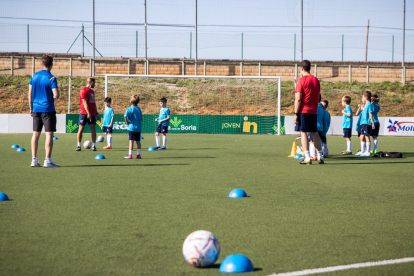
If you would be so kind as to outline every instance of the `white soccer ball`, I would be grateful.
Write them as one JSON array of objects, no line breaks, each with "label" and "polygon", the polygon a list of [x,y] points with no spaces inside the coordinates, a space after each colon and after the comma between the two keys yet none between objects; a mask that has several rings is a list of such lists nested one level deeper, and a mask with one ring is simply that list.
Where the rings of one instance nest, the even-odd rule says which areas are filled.
[{"label": "white soccer ball", "polygon": [[220,246],[219,242],[215,236],[210,232],[202,230],[198,230],[190,234],[185,240],[183,246],[183,255],[186,261],[193,266],[198,267],[206,267],[214,264],[219,257],[220,251]]},{"label": "white soccer ball", "polygon": [[85,141],[83,145],[84,148],[86,149],[90,149],[92,147],[92,143],[89,141]]},{"label": "white soccer ball", "polygon": [[103,142],[104,140],[104,136],[99,136],[98,139],[99,142]]}]

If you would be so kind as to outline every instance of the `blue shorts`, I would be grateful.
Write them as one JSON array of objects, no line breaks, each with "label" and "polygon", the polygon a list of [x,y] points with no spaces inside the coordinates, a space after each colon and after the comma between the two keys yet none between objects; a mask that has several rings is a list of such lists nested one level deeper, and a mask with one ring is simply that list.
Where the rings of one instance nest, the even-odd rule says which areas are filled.
[{"label": "blue shorts", "polygon": [[95,125],[96,123],[96,117],[95,115],[91,116],[91,119],[89,120],[87,119],[87,115],[85,114],[80,114],[79,116],[79,120],[78,124],[84,126],[87,122],[90,125]]},{"label": "blue shorts", "polygon": [[303,132],[318,132],[317,125],[317,114],[300,113],[300,131]]},{"label": "blue shorts", "polygon": [[129,137],[130,142],[131,140],[134,141],[140,141],[141,139],[140,140],[141,136],[141,132],[136,132],[128,131]]},{"label": "blue shorts", "polygon": [[371,136],[372,127],[373,126],[364,124],[362,125],[361,126],[361,135],[367,136]]},{"label": "blue shorts", "polygon": [[352,129],[350,128],[344,128],[343,131],[343,137],[346,138],[351,138],[352,136]]},{"label": "blue shorts", "polygon": [[102,129],[103,133],[109,134],[113,133],[113,131],[112,127],[108,127],[104,126]]},{"label": "blue shorts", "polygon": [[379,136],[378,133],[379,135],[380,123],[378,122],[373,124],[375,125],[375,129],[372,129],[371,132],[371,136],[377,137]]},{"label": "blue shorts", "polygon": [[156,130],[157,133],[167,134],[168,132],[168,126],[164,126],[161,124],[159,124]]}]

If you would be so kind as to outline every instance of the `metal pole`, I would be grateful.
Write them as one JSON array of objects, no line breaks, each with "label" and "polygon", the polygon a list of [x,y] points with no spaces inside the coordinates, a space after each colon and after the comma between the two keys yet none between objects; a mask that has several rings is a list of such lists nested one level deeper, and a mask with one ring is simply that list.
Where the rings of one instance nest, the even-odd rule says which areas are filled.
[{"label": "metal pole", "polygon": [[392,62],[394,62],[394,34],[392,37]]},{"label": "metal pole", "polygon": [[241,58],[243,61],[243,33],[241,33]]},{"label": "metal pole", "polygon": [[69,81],[68,96],[68,114],[70,114],[70,110],[71,94],[71,76],[69,77]]},{"label": "metal pole", "polygon": [[92,71],[91,69],[92,73],[92,76],[96,75],[95,74],[95,47],[96,49],[95,44],[95,0],[93,0],[93,56]]},{"label": "metal pole", "polygon": [[197,75],[197,68],[198,50],[198,27],[197,29],[198,25],[197,18],[198,13],[197,8],[197,0],[195,0],[195,75]]},{"label": "metal pole", "polygon": [[138,31],[136,31],[136,58],[138,58]]},{"label": "metal pole", "polygon": [[190,60],[192,57],[192,32],[190,32]]},{"label": "metal pole", "polygon": [[85,35],[84,30],[84,26],[82,23],[82,57],[84,57],[84,41]]},{"label": "metal pole", "polygon": [[27,26],[27,52],[29,53],[30,52],[29,47],[29,23]]},{"label": "metal pole", "polygon": [[294,61],[296,61],[296,34],[294,34]]},{"label": "metal pole", "polygon": [[344,36],[342,33],[342,61],[344,61]]},{"label": "metal pole", "polygon": [[403,66],[402,73],[402,83],[405,84],[405,72],[404,68],[405,58],[405,22],[406,6],[406,2],[407,1],[403,0],[403,41],[402,45],[403,43],[402,64],[402,68]]},{"label": "metal pole", "polygon": [[368,20],[367,29],[366,40],[365,55],[365,62],[367,62],[368,46],[369,29],[369,18]]},{"label": "metal pole", "polygon": [[147,51],[148,50],[147,43],[147,9],[146,0],[144,0],[144,38],[145,56],[146,63],[145,70],[145,75],[149,74],[148,73],[148,66],[147,62],[148,58]]},{"label": "metal pole", "polygon": [[301,0],[301,61],[303,61],[303,0]]},{"label": "metal pole", "polygon": [[280,137],[281,133],[281,79],[279,76],[278,83],[278,134]]},{"label": "metal pole", "polygon": [[15,57],[11,56],[11,76],[14,76],[14,58]]}]

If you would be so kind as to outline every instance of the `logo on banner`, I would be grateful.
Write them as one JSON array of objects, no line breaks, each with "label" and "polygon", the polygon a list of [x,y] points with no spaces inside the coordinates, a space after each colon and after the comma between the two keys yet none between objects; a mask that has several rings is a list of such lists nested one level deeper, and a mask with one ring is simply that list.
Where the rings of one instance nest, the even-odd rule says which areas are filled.
[{"label": "logo on banner", "polygon": [[71,133],[76,129],[78,128],[78,124],[74,123],[76,124],[73,124],[73,120],[68,120],[68,122],[66,126],[66,129],[67,133]]},{"label": "logo on banner", "polygon": [[257,133],[257,123],[253,122],[248,122],[248,118],[246,115],[244,118],[243,128],[243,132],[250,133],[251,131],[251,127],[253,127],[253,133]]},{"label": "logo on banner", "polygon": [[241,124],[239,123],[222,123],[222,129],[239,129],[241,128]]},{"label": "logo on banner", "polygon": [[401,122],[395,121],[393,122],[390,118],[389,121],[390,125],[388,127],[387,126],[388,132],[392,132],[396,133],[401,132],[414,132],[414,122]]},{"label": "logo on banner", "polygon": [[180,131],[195,131],[197,130],[196,126],[193,125],[187,126],[183,124],[181,119],[178,119],[178,117],[174,117],[174,118],[170,120],[170,122],[173,127],[169,126],[169,130]]}]

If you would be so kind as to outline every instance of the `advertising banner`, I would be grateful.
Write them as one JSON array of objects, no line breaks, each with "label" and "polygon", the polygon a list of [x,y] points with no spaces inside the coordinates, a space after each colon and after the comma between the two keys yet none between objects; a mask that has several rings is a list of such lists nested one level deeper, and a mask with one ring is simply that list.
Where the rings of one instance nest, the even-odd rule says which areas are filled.
[{"label": "advertising banner", "polygon": [[384,120],[384,124],[380,125],[383,131],[383,133],[380,128],[380,132],[381,131],[383,135],[392,136],[414,136],[414,118],[406,117],[385,117]]}]

